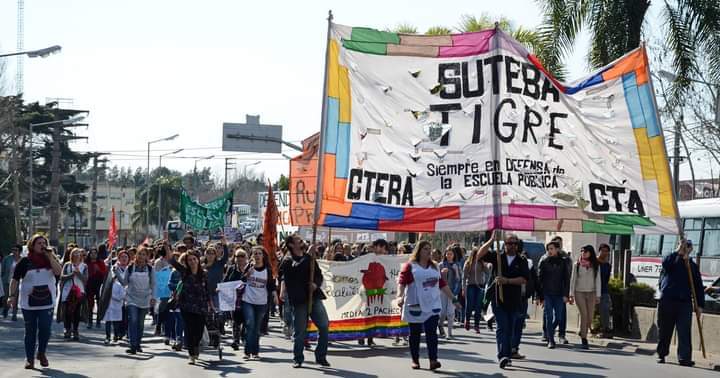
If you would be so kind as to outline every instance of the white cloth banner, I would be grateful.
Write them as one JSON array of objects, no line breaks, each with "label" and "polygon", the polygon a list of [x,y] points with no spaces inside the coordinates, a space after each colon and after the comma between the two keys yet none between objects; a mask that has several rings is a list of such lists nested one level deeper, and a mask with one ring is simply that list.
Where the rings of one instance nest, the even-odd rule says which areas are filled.
[{"label": "white cloth banner", "polygon": [[238,280],[239,281],[232,281],[220,283],[217,286],[219,301],[220,311],[234,311],[236,307],[237,295],[238,289],[245,285],[243,282]]},{"label": "white cloth banner", "polygon": [[374,254],[368,254],[348,262],[317,260],[323,274],[322,290],[328,298],[323,302],[328,315],[331,340],[352,340],[373,336],[380,337],[403,336],[408,334],[408,327],[400,318],[400,310],[395,300],[397,293],[397,282],[402,264],[408,261],[409,255],[378,256]]}]

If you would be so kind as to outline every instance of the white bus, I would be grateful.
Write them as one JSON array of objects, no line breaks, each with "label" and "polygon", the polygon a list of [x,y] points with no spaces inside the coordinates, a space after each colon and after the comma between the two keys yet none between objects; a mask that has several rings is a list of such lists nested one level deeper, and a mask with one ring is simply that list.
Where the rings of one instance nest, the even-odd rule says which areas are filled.
[{"label": "white bus", "polygon": [[[720,276],[720,198],[710,198],[678,202],[678,210],[683,223],[686,238],[692,241],[694,249],[693,255],[699,263],[701,274],[705,285],[709,285]],[[661,269],[662,258],[673,252],[676,246],[677,240],[677,235],[632,235],[630,242],[630,247],[632,251],[631,272],[638,281],[657,288],[658,280]]]}]

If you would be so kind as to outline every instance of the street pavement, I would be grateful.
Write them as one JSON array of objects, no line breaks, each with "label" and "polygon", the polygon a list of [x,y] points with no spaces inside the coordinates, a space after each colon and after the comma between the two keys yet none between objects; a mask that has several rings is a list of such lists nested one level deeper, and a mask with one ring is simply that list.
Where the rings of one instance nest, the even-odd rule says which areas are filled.
[{"label": "street pavement", "polygon": [[[582,377],[588,378],[609,376],[614,377],[717,377],[718,373],[706,368],[687,368],[672,364],[658,365],[652,355],[635,353],[631,348],[622,348],[622,343],[616,348],[593,347],[588,351],[582,351],[572,344],[548,350],[540,340],[539,325],[530,320],[520,351],[528,357],[524,360],[515,360],[511,368],[501,371],[496,362],[495,335],[483,329],[480,335],[458,328],[454,331],[456,339],[451,341],[441,340],[439,354],[442,368],[434,373],[427,370],[428,364],[426,356],[421,361],[422,371],[411,370],[408,347],[392,346],[392,339],[377,339],[378,346],[373,348],[361,347],[355,342],[332,343],[328,358],[333,367],[324,369],[315,364],[312,352],[306,351],[306,361],[302,369],[292,369],[292,343],[283,337],[277,319],[272,319],[270,336],[261,338],[261,361],[242,361],[242,349],[236,352],[225,346],[223,360],[219,361],[216,350],[203,351],[196,366],[188,365],[186,353],[174,352],[158,338],[146,333],[144,353],[133,356],[125,355],[125,343],[108,346],[103,345],[104,329],[86,330],[81,323],[81,342],[70,342],[62,340],[62,330],[60,324],[54,324],[48,354],[50,368],[42,369],[24,370],[23,331],[21,318],[16,322],[0,319],[0,377],[69,377],[73,378],[94,377],[229,377],[252,373],[265,377],[353,377],[360,378],[383,377],[466,377],[501,376],[514,377],[543,376]],[[146,331],[154,329],[148,321]],[[580,341],[571,337],[571,343]],[[421,356],[427,355],[423,348]]]}]

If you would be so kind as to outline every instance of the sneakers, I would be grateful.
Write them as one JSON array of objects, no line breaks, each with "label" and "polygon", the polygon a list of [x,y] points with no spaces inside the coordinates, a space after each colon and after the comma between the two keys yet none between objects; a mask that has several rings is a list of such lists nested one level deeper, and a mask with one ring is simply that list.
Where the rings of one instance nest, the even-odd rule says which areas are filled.
[{"label": "sneakers", "polygon": [[364,346],[365,344],[365,339],[359,339],[358,342],[359,345]]},{"label": "sneakers", "polygon": [[244,360],[247,361],[251,360],[251,358],[252,358],[250,354],[245,354],[243,357]]},{"label": "sneakers", "polygon": [[420,367],[419,361],[413,361],[411,365],[411,367],[413,370],[417,370],[421,368]]},{"label": "sneakers", "polygon": [[297,361],[293,362],[292,367],[295,368],[300,368],[302,367],[302,363],[300,362],[295,362]]},{"label": "sneakers", "polygon": [[258,354],[254,354],[252,355],[251,356],[251,360],[258,361],[261,359],[259,355]]},{"label": "sneakers", "polygon": [[432,371],[439,369],[442,366],[440,362],[438,361],[432,361],[431,360],[429,369]]},{"label": "sneakers", "polygon": [[560,336],[558,340],[560,344],[566,345],[569,344],[569,343],[565,336]]},{"label": "sneakers", "polygon": [[693,367],[695,364],[695,362],[690,360],[679,360],[679,364],[680,366],[689,367]]},{"label": "sneakers", "polygon": [[165,345],[168,346],[170,345],[170,341],[169,339],[165,339],[164,342]]},{"label": "sneakers", "polygon": [[547,336],[543,335],[542,339],[540,340],[543,342],[548,342],[548,340]]},{"label": "sneakers", "polygon": [[521,354],[517,351],[512,354],[512,359],[516,359],[521,360],[526,358],[526,356]]},{"label": "sneakers", "polygon": [[132,355],[138,354],[137,353],[137,351],[135,349],[131,348],[130,348],[126,350],[126,353]]},{"label": "sneakers", "polygon": [[67,340],[69,340],[71,338],[71,334],[70,331],[65,331],[63,335],[63,338]]},{"label": "sneakers", "polygon": [[195,357],[191,355],[188,360],[188,364],[193,365],[197,362],[196,361]]},{"label": "sneakers", "polygon": [[659,357],[658,357],[656,361],[659,364],[665,364],[666,360],[665,362],[665,357],[663,356]]},{"label": "sneakers", "polygon": [[329,367],[331,366],[329,362],[325,359],[321,360],[316,360],[316,363],[322,366],[323,367]]},{"label": "sneakers", "polygon": [[471,330],[470,329],[470,321],[467,319],[466,319],[464,324],[466,332],[467,331]]},{"label": "sneakers", "polygon": [[26,361],[24,368],[30,370],[30,369],[34,369],[34,363],[31,361]]},{"label": "sneakers", "polygon": [[556,345],[554,341],[549,341],[547,345],[548,349],[555,349],[556,347]]},{"label": "sneakers", "polygon": [[581,339],[581,348],[585,350],[588,350],[589,348],[589,344],[587,339],[586,338],[582,338],[584,339]]},{"label": "sneakers", "polygon": [[48,367],[49,365],[48,359],[47,358],[45,354],[42,354],[38,353],[37,356],[38,361],[40,361],[40,365],[43,367]]},{"label": "sneakers", "polygon": [[235,351],[239,350],[239,344],[237,342],[233,342],[231,345],[231,348]]},{"label": "sneakers", "polygon": [[106,338],[104,341],[104,345],[110,345],[111,341],[111,339],[110,338]]},{"label": "sneakers", "polygon": [[505,369],[509,366],[511,366],[511,362],[509,358],[505,357],[503,357],[499,362],[499,366],[501,369]]}]

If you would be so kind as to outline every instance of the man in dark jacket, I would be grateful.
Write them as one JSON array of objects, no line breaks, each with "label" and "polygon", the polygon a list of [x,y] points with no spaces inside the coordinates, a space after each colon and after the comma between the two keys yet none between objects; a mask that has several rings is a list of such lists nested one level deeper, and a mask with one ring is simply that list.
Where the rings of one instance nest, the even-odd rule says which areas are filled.
[{"label": "man in dark jacket", "polygon": [[516,321],[519,316],[525,316],[522,312],[522,302],[528,300],[523,297],[522,288],[530,279],[530,273],[527,260],[519,255],[520,249],[520,240],[515,234],[507,234],[505,238],[504,250],[499,259],[496,251],[489,252],[497,236],[496,230],[490,239],[478,251],[477,258],[493,265],[493,271],[496,277],[492,287],[496,292],[499,285],[502,289],[503,296],[502,300],[498,294],[492,295],[492,306],[497,325],[496,338],[499,364],[502,369],[511,366],[512,350]]},{"label": "man in dark jacket", "polygon": [[544,333],[548,338],[548,348],[554,349],[556,344],[554,338],[555,330],[559,324],[561,319],[565,318],[566,305],[569,297],[570,275],[566,268],[566,263],[564,258],[559,255],[560,250],[560,246],[556,241],[552,241],[546,245],[547,253],[542,257],[538,265],[538,277],[537,294],[538,304],[544,304]]},{"label": "man in dark jacket", "polygon": [[697,306],[695,310],[699,312],[704,306],[703,285],[698,266],[690,257],[693,242],[682,240],[677,251],[664,258],[662,264],[662,272],[660,282],[660,300],[658,306],[658,318],[659,338],[657,347],[658,363],[664,363],[669,350],[673,329],[677,328],[678,348],[678,358],[680,365],[689,367],[694,365],[692,358],[691,331],[693,304],[691,287],[686,264],[689,263],[692,274],[692,280],[697,298]]},{"label": "man in dark jacket", "polygon": [[[296,235],[289,235],[286,240],[286,245],[290,252],[282,261],[280,269],[283,273],[283,278],[281,290],[281,297],[286,293],[293,309],[294,323],[293,340],[294,368],[300,368],[304,360],[304,341],[306,337],[306,332],[308,317],[310,317],[318,329],[318,342],[315,351],[316,362],[325,368],[330,366],[327,360],[328,332],[329,322],[327,313],[322,302],[326,297],[320,288],[323,281],[322,273],[314,258],[304,251],[300,237]],[[310,292],[313,292],[311,310],[308,301]],[[310,279],[311,268],[314,264],[312,278]],[[311,247],[309,253],[313,252]]]}]

